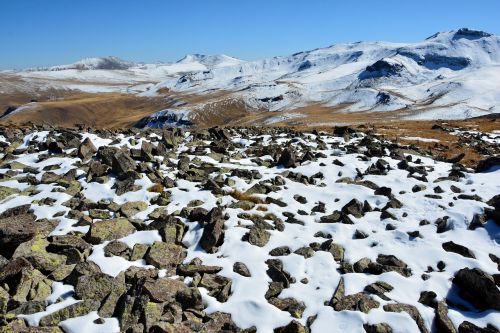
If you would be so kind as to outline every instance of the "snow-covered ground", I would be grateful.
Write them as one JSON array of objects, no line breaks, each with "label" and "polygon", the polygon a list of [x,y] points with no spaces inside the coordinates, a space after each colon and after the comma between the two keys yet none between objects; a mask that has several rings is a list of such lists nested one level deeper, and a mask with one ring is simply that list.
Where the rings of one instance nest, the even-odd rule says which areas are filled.
[{"label": "snow-covered ground", "polygon": [[[461,268],[477,268],[489,274],[498,274],[498,268],[490,254],[499,255],[499,227],[491,220],[480,226],[470,223],[488,207],[486,201],[500,193],[500,168],[481,173],[457,169],[451,164],[416,155],[401,155],[384,143],[360,134],[345,138],[324,134],[299,134],[291,136],[285,132],[259,133],[241,130],[233,132],[217,132],[211,136],[187,132],[178,137],[179,146],[145,164],[154,165],[154,172],[175,180],[176,186],[163,190],[170,193],[170,201],[164,205],[155,204],[158,193],[148,191],[154,183],[148,171],[139,173],[135,190],[118,195],[115,188],[119,181],[112,172],[105,178],[93,178],[73,148],[66,147],[65,154],[41,156],[39,152],[21,151],[10,159],[7,164],[20,163],[24,168],[11,177],[0,182],[1,186],[26,191],[6,198],[0,205],[0,211],[29,203],[38,219],[57,219],[58,225],[50,235],[87,233],[98,218],[87,224],[78,223],[68,205],[62,205],[73,197],[61,191],[61,186],[44,181],[29,190],[25,180],[33,177],[42,182],[47,171],[62,176],[76,168],[76,179],[81,187],[78,197],[96,203],[114,202],[118,207],[127,203],[141,201],[148,204],[128,217],[143,228],[153,222],[152,214],[160,208],[177,217],[187,227],[181,243],[186,249],[185,263],[200,259],[204,265],[221,267],[217,274],[231,281],[228,300],[222,300],[211,294],[210,288],[199,285],[195,277],[182,277],[187,286],[198,286],[207,315],[217,312],[228,313],[239,328],[255,327],[258,332],[271,332],[295,319],[314,333],[331,332],[362,332],[364,324],[386,323],[396,332],[439,331],[434,320],[436,314],[433,307],[420,300],[423,292],[435,292],[435,301],[448,300],[448,316],[455,329],[465,320],[484,328],[488,323],[500,328],[500,313],[492,309],[480,311],[459,296],[452,279]],[[210,210],[218,206],[224,210],[223,241],[208,253],[201,244],[208,226],[181,213],[197,199],[196,207]],[[103,273],[115,277],[132,266],[156,270],[146,257],[134,261],[104,252],[111,239],[92,246],[88,260],[98,265]],[[80,139],[89,139],[96,148],[122,147],[127,150],[144,149],[144,142],[152,142],[153,146],[169,141],[156,134],[119,134],[113,137],[84,133]],[[96,310],[64,321],[58,324],[66,332],[118,332],[127,318],[105,318],[100,321]],[[54,281],[45,311],[20,316],[35,327],[45,316],[81,301],[75,298],[73,286]],[[140,243],[148,247],[165,238],[156,230],[143,229],[116,238],[130,249]],[[393,256],[400,266],[384,266],[384,271],[360,271],[361,262],[379,262],[382,256]],[[23,148],[40,144],[68,134],[53,135],[46,131],[28,134],[23,140]],[[445,250],[443,244],[451,241],[465,247],[472,253],[472,258]],[[264,153],[266,147],[290,148],[295,156],[289,159]],[[396,304],[411,305],[421,317],[420,323],[406,312],[386,310]],[[205,186],[205,180],[189,179],[190,172],[208,169],[207,177],[219,185]],[[362,295],[371,307],[341,305],[352,295]],[[266,295],[277,274],[286,283],[271,299]],[[236,191],[254,193],[252,202],[242,203],[228,194]],[[361,211],[350,211],[336,220],[334,216],[355,200],[362,205]],[[386,289],[382,295],[370,292],[367,286],[383,282]],[[157,278],[177,279],[175,271],[159,269]],[[272,258],[282,263],[280,273],[270,274]],[[244,263],[250,277],[236,272],[234,263]],[[292,308],[279,308],[280,301],[292,301]],[[12,171],[5,164],[0,171],[3,176]],[[222,156],[219,146],[226,150]]]}]

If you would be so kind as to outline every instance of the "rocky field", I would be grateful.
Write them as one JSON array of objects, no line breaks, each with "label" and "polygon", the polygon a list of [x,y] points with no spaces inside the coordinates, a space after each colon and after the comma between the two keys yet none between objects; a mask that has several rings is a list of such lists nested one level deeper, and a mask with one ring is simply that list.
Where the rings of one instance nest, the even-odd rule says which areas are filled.
[{"label": "rocky field", "polygon": [[46,127],[0,127],[0,332],[275,332],[279,333],[334,332],[499,332],[500,324],[500,186],[499,133],[467,132],[451,128],[447,132],[460,137],[462,145],[478,145],[486,157],[473,170],[459,163],[464,156],[436,159],[425,150],[340,126],[324,132],[301,133],[286,129],[260,128],[214,128],[203,130],[160,129],[134,130],[57,129]]}]

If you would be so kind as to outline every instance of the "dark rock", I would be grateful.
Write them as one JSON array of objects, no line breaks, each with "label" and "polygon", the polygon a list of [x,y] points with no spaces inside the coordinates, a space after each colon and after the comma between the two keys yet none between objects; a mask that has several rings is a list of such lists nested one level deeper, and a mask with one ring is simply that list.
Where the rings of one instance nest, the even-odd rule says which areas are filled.
[{"label": "dark rock", "polygon": [[265,262],[268,266],[268,270],[266,272],[273,282],[283,283],[282,284],[283,288],[288,288],[290,285],[292,278],[289,273],[283,270],[283,265],[280,259],[270,259]]},{"label": "dark rock", "polygon": [[18,206],[11,208],[7,209],[0,214],[0,219],[4,219],[4,218],[16,216],[31,213],[30,206],[31,208],[31,204],[26,204],[24,205]]},{"label": "dark rock", "polygon": [[364,214],[364,210],[363,209],[364,205],[360,201],[356,199],[353,199],[343,207],[341,211],[345,214],[350,214],[356,217],[356,218],[360,218],[365,215]]},{"label": "dark rock", "polygon": [[393,196],[392,195],[392,190],[391,188],[382,186],[375,190],[374,193],[376,195],[381,195],[389,197]]},{"label": "dark rock", "polygon": [[113,278],[103,273],[96,273],[98,274],[80,276],[76,285],[75,290],[75,294],[77,298],[82,299],[87,299],[99,301],[100,304],[110,293],[113,287]]},{"label": "dark rock", "polygon": [[453,241],[449,241],[442,244],[442,247],[445,251],[450,252],[456,253],[464,257],[476,259],[472,251],[466,247],[455,243]]},{"label": "dark rock", "polygon": [[200,245],[206,252],[212,253],[216,251],[218,246],[222,245],[224,238],[224,221],[221,217],[211,221],[205,225],[202,236],[200,240]]},{"label": "dark rock", "polygon": [[284,299],[276,297],[275,297],[268,299],[268,302],[276,307],[281,310],[289,312],[294,318],[301,318],[303,313],[305,309],[305,304],[302,302],[300,302],[293,298],[284,298]]},{"label": "dark rock", "polygon": [[83,262],[77,263],[71,272],[67,277],[65,280],[65,282],[72,285],[76,285],[78,281],[81,276],[90,276],[92,275],[101,273],[101,271],[99,267],[94,263],[90,261],[85,261],[87,262]]},{"label": "dark rock", "polygon": [[458,329],[458,333],[497,333],[500,331],[499,330],[491,325],[486,326],[488,327],[482,328],[477,326],[470,322],[466,321],[464,321],[459,325]]},{"label": "dark rock", "polygon": [[354,234],[353,237],[355,239],[364,239],[368,237],[368,234],[365,232],[358,229],[356,229]]},{"label": "dark rock", "polygon": [[37,232],[37,224],[35,221],[34,215],[30,214],[23,214],[19,215],[13,215],[0,219],[0,255],[10,259],[15,250],[20,244],[33,238]]},{"label": "dark rock", "polygon": [[282,256],[289,255],[291,252],[290,248],[287,246],[281,246],[271,250],[269,253],[269,255],[274,256]]},{"label": "dark rock", "polygon": [[481,161],[480,160],[477,166],[475,171],[478,172],[487,172],[495,167],[500,166],[500,156],[491,156]]},{"label": "dark rock", "polygon": [[176,300],[181,304],[183,309],[188,309],[203,310],[204,306],[202,299],[201,292],[196,288],[185,288],[178,291],[176,295]]},{"label": "dark rock", "polygon": [[104,248],[104,252],[105,256],[109,257],[114,256],[120,256],[128,260],[130,257],[130,249],[127,244],[124,243],[119,241],[111,241],[111,242],[107,244]]},{"label": "dark rock", "polygon": [[198,273],[199,274],[215,274],[221,271],[223,267],[217,266],[210,266],[192,263],[185,265],[180,265],[177,269],[178,274],[184,276],[192,276]]},{"label": "dark rock", "polygon": [[268,242],[270,238],[270,233],[266,230],[262,228],[253,226],[250,230],[248,234],[248,242],[253,245],[261,247],[265,246]]},{"label": "dark rock", "polygon": [[390,299],[390,298],[384,295],[387,292],[393,291],[393,287],[389,284],[385,282],[381,281],[380,281],[373,283],[365,287],[364,291],[369,293],[374,294],[387,301],[391,300]]},{"label": "dark rock", "polygon": [[298,202],[302,204],[306,204],[307,203],[307,199],[303,196],[299,195],[294,195],[294,197],[293,198]]},{"label": "dark rock", "polygon": [[425,305],[434,307],[435,306],[437,294],[435,292],[431,291],[422,291],[420,295],[419,302]]},{"label": "dark rock", "polygon": [[498,195],[496,195],[486,203],[494,208],[495,209],[487,214],[494,220],[497,225],[500,225],[500,194]]},{"label": "dark rock", "polygon": [[296,156],[295,151],[290,148],[285,148],[281,154],[281,155],[276,165],[280,165],[286,168],[292,168],[297,166]]},{"label": "dark rock", "polygon": [[322,223],[336,223],[342,221],[342,215],[340,211],[335,211],[335,212],[329,215],[320,217],[320,222]]},{"label": "dark rock", "polygon": [[500,291],[495,284],[494,279],[488,274],[476,268],[472,269],[467,268],[463,268],[456,273],[452,282],[459,287],[460,293],[459,291],[460,296],[481,310],[485,310],[492,309],[500,311]]},{"label": "dark rock", "polygon": [[309,333],[309,329],[304,326],[297,321],[293,319],[290,323],[285,326],[279,327],[275,329],[274,328],[274,333]]},{"label": "dark rock", "polygon": [[379,323],[377,324],[371,324],[373,325],[368,324],[364,324],[363,326],[364,330],[368,333],[392,333],[393,331],[391,327],[388,324],[384,323]]},{"label": "dark rock", "polygon": [[427,188],[426,187],[425,185],[414,185],[412,188],[412,192],[415,192],[413,193],[423,191]]}]

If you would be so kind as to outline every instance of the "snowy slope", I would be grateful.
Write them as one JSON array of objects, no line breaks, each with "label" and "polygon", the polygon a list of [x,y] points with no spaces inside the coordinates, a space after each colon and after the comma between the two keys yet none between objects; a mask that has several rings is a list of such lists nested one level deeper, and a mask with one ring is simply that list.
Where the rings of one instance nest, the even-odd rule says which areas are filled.
[{"label": "snowy slope", "polygon": [[[500,55],[500,37],[486,33],[464,29],[437,34],[420,43],[412,44],[400,44],[377,42],[364,42],[336,45],[327,48],[298,53],[288,57],[280,57],[245,63],[235,66],[185,74],[179,78],[166,80],[157,86],[180,91],[204,92],[216,89],[234,90],[251,105],[259,109],[282,110],[317,102],[333,105],[351,103],[348,111],[365,111],[369,110],[388,111],[406,108],[412,109],[447,108],[453,105],[452,112],[447,112],[449,118],[461,118],[493,112],[499,112],[500,96],[497,92],[500,87],[499,73]],[[436,111],[432,110],[422,116],[433,118]]]}]

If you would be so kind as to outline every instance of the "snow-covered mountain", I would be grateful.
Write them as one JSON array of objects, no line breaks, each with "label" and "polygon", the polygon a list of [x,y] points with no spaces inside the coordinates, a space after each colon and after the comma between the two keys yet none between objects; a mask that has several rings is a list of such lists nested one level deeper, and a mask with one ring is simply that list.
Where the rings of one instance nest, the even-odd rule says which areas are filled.
[{"label": "snow-covered mountain", "polygon": [[85,58],[81,60],[71,64],[54,66],[45,68],[40,68],[30,69],[28,70],[35,71],[50,71],[77,70],[124,70],[132,67],[136,65],[132,62],[126,61],[116,57],[109,56],[107,57],[97,57]]},{"label": "snow-covered mountain", "polygon": [[259,109],[284,110],[315,103],[322,103],[332,106],[346,104],[346,111],[385,111],[404,110],[408,111],[429,110],[414,116],[460,118],[500,111],[500,37],[479,31],[461,29],[434,35],[422,42],[413,44],[401,44],[378,42],[363,42],[335,45],[330,47],[297,53],[290,56],[243,63],[238,65],[184,74],[176,79],[169,79],[159,84],[157,88],[166,87],[172,90],[202,93],[219,89],[233,90],[251,106]]},{"label": "snow-covered mountain", "polygon": [[[73,80],[69,88],[91,91],[108,91],[113,90],[148,96],[161,96],[165,91],[181,94],[210,96],[215,92],[231,93],[224,98],[241,101],[247,110],[270,111],[287,111],[311,105],[334,107],[344,112],[399,112],[402,118],[422,119],[445,118],[465,118],[500,112],[500,36],[464,28],[456,30],[438,33],[418,43],[359,42],[332,46],[294,54],[253,61],[245,61],[223,55],[210,56],[193,54],[173,63],[147,64],[135,64],[111,57],[82,60],[72,65],[51,67],[48,71],[24,71],[17,73],[27,81],[31,79],[44,80],[44,85],[56,84],[56,80]],[[201,109],[207,99],[191,107]],[[78,84],[82,82],[92,82],[92,86]],[[190,108],[189,104],[182,104],[183,109]]]},{"label": "snow-covered mountain", "polygon": [[187,64],[198,63],[203,65],[209,68],[217,68],[238,65],[245,61],[239,59],[222,54],[218,55],[189,54],[177,62],[179,64]]}]

